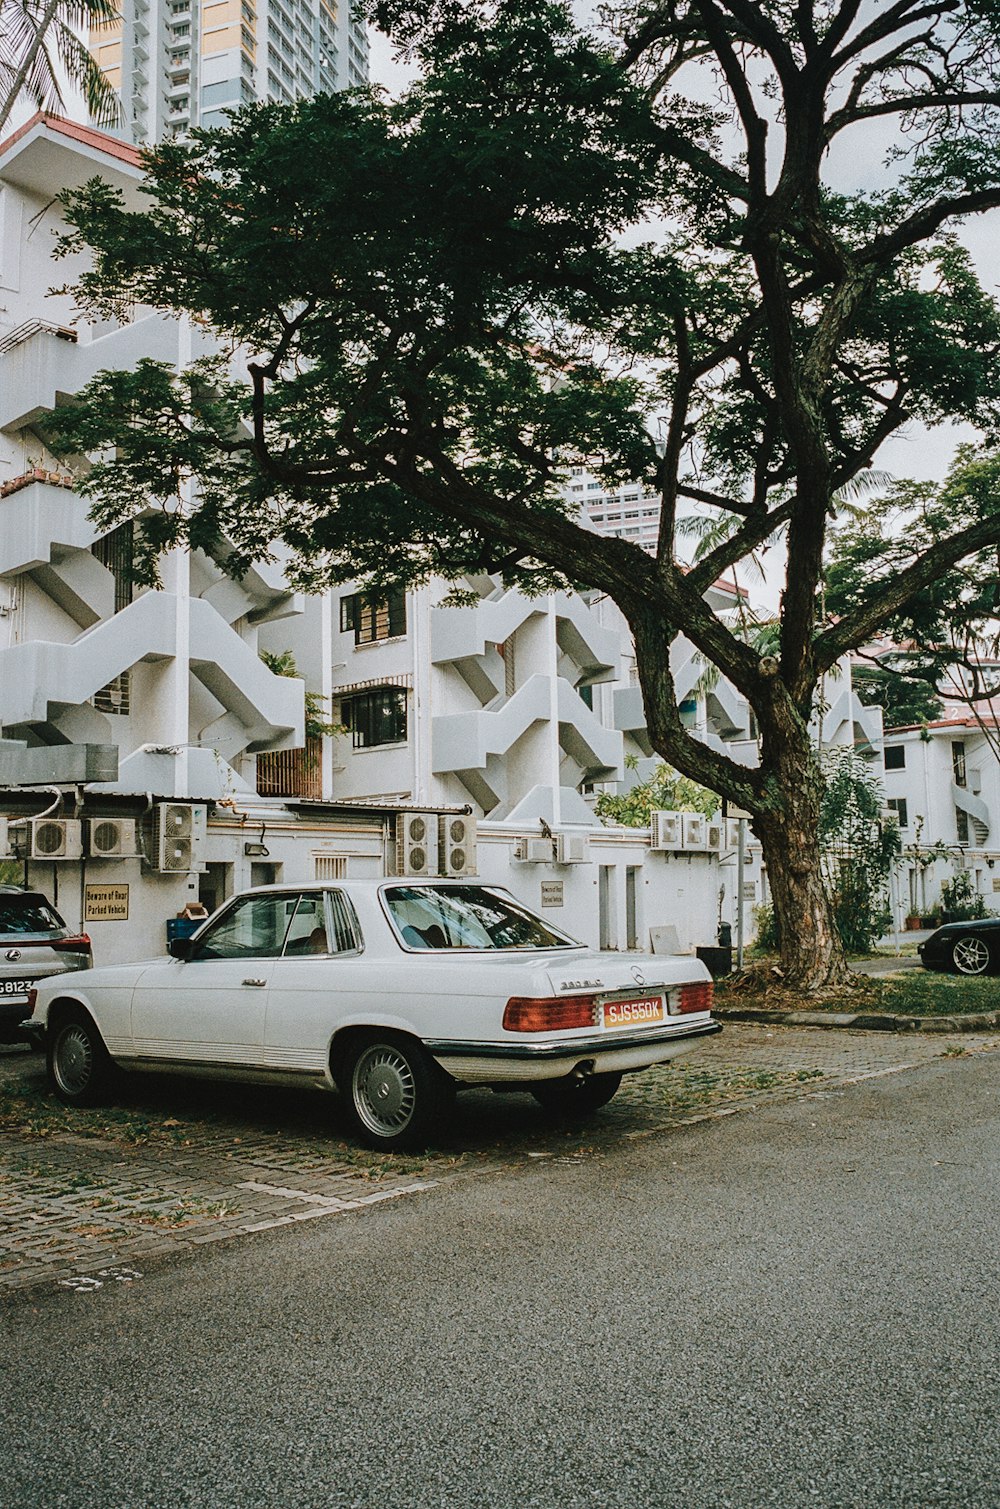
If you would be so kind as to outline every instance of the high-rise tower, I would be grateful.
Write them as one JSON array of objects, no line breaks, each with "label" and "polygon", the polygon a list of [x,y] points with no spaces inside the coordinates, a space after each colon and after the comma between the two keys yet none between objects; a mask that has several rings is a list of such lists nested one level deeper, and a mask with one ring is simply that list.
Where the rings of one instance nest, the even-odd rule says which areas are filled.
[{"label": "high-rise tower", "polygon": [[224,126],[229,113],[254,100],[290,101],[368,82],[368,41],[365,23],[353,15],[350,0],[124,0],[121,20],[91,33],[91,48],[103,70],[121,94],[126,119],[122,134],[139,144],[186,132],[191,126]]}]

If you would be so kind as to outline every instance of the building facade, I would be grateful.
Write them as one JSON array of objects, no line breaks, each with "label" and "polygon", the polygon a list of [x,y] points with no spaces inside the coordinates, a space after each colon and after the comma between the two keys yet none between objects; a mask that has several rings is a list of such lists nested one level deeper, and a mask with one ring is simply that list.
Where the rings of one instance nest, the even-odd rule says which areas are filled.
[{"label": "building facade", "polygon": [[190,128],[223,126],[236,109],[259,100],[287,102],[368,83],[368,38],[365,23],[356,16],[350,0],[125,0],[119,18],[91,32],[90,48],[106,76],[122,97],[124,138],[142,145],[187,132]]},{"label": "building facade", "polygon": [[894,813],[900,829],[901,851],[895,879],[893,910],[896,927],[905,928],[907,918],[937,919],[942,911],[942,885],[961,873],[967,875],[971,891],[989,911],[1000,911],[1000,727],[991,711],[978,720],[967,709],[952,708],[947,715],[926,725],[891,728],[885,731],[883,777],[888,809]]}]

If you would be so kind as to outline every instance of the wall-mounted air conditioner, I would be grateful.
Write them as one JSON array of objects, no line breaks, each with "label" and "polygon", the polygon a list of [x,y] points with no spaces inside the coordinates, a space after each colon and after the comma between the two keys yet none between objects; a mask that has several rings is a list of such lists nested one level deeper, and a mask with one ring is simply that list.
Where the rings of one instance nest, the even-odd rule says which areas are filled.
[{"label": "wall-mounted air conditioner", "polygon": [[651,848],[655,850],[680,850],[684,847],[683,836],[682,814],[670,811],[654,810],[651,814]]},{"label": "wall-mounted air conditioner", "polygon": [[161,873],[189,873],[201,868],[201,859],[206,830],[206,809],[202,806],[173,802],[162,802],[153,809],[153,829],[152,856],[153,867]]},{"label": "wall-mounted air conditioner", "polygon": [[721,819],[708,820],[706,831],[706,847],[709,852],[719,853],[722,848],[723,826]]},{"label": "wall-mounted air conditioner", "polygon": [[439,820],[438,840],[439,844],[439,870],[442,875],[451,877],[477,874],[476,835],[476,818],[466,815],[440,815]]},{"label": "wall-mounted air conditioner", "polygon": [[423,876],[434,875],[437,871],[437,827],[434,817],[425,813],[408,812],[396,814],[396,874]]},{"label": "wall-mounted air conditioner", "polygon": [[86,819],[84,829],[87,855],[93,859],[108,859],[135,856],[137,852],[136,841],[136,824],[133,818],[112,818],[102,817]]},{"label": "wall-mounted air conditioner", "polygon": [[553,863],[554,840],[541,836],[527,835],[518,838],[515,843],[513,859],[526,863]]},{"label": "wall-mounted air conditioner", "polygon": [[[734,852],[738,850],[739,842],[740,819],[728,818],[725,821],[725,839],[726,849]],[[749,841],[749,830],[747,830],[745,842]]]},{"label": "wall-mounted air conditioner", "polygon": [[82,825],[79,819],[53,818],[43,817],[10,824],[9,833],[17,858],[30,858],[42,861],[65,861],[76,860],[82,857]]},{"label": "wall-mounted air conditioner", "polygon": [[683,813],[682,817],[683,821],[683,846],[686,851],[697,851],[704,852],[707,847],[707,836],[708,822],[704,816],[698,813]]},{"label": "wall-mounted air conditioner", "polygon": [[573,864],[590,862],[590,841],[588,835],[562,832],[556,835],[555,844],[555,863],[560,864]]}]

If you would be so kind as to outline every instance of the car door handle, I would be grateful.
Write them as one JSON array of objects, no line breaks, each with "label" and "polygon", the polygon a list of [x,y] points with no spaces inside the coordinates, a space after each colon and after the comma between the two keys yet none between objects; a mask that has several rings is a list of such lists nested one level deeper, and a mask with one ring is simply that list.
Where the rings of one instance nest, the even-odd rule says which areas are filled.
[{"label": "car door handle", "polygon": [[263,978],[244,978],[242,984],[246,986],[261,987],[265,987],[267,983],[267,980]]}]

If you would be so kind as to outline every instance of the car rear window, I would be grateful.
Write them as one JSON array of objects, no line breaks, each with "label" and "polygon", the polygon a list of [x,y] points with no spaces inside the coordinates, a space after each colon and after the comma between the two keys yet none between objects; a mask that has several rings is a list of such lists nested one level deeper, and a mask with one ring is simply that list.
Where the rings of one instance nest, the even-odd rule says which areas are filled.
[{"label": "car rear window", "polygon": [[65,925],[57,912],[41,898],[0,896],[0,934],[26,935],[64,929]]},{"label": "car rear window", "polygon": [[579,946],[575,941],[549,928],[544,922],[503,893],[488,887],[470,885],[442,888],[411,886],[392,887],[383,893],[392,923],[401,942],[410,949],[465,949],[488,950],[558,948]]}]

